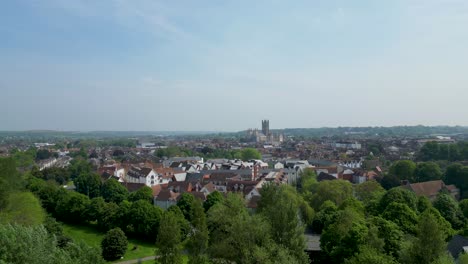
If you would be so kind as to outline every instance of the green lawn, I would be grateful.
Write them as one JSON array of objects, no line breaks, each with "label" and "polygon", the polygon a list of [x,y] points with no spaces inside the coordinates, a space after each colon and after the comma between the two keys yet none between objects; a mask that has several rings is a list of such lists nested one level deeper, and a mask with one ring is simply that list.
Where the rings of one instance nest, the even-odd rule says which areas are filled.
[{"label": "green lawn", "polygon": [[[63,223],[63,228],[65,234],[71,237],[76,241],[83,241],[90,246],[99,247],[104,234],[93,228],[89,226],[71,225]],[[130,260],[141,258],[155,255],[155,245],[145,242],[133,239],[129,239],[129,243],[127,251],[123,259],[118,261]],[[132,250],[136,244],[138,248],[136,250]],[[147,263],[155,263],[153,261]]]},{"label": "green lawn", "polygon": [[[183,263],[186,264],[188,263],[188,257],[187,255],[183,255]],[[150,261],[145,261],[141,263],[143,264],[153,264],[156,262],[153,260],[148,260]]]}]

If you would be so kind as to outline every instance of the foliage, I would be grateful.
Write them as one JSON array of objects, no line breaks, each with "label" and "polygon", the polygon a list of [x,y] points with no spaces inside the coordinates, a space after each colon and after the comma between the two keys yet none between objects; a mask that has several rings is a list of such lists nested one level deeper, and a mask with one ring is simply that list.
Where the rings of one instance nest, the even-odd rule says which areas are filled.
[{"label": "foliage", "polygon": [[158,235],[156,243],[158,249],[157,255],[161,256],[156,260],[162,264],[182,264],[182,258],[180,250],[180,245],[181,241],[180,230],[176,215],[170,211],[166,211],[162,216],[161,223],[158,231]]},{"label": "foliage", "polygon": [[360,249],[359,253],[344,261],[345,264],[397,264],[397,263],[392,257],[387,255],[380,252],[374,248],[367,246]]},{"label": "foliage", "polygon": [[365,204],[366,204],[372,200],[377,198],[381,196],[385,193],[385,189],[376,181],[374,180],[370,180],[355,186],[354,190],[356,198],[363,202]]},{"label": "foliage", "polygon": [[382,215],[384,219],[391,221],[401,228],[404,232],[409,233],[415,233],[415,226],[417,223],[417,213],[405,204],[397,202],[393,202],[389,205],[388,205]]},{"label": "foliage", "polygon": [[243,150],[242,148],[240,155],[241,155],[241,159],[245,161],[256,159],[257,160],[261,159],[261,154],[257,149],[251,148],[244,148]]},{"label": "foliage", "polygon": [[99,175],[95,173],[81,173],[74,181],[74,183],[76,187],[76,191],[86,195],[91,198],[97,197],[100,195],[101,183],[101,179]]},{"label": "foliage", "polygon": [[56,216],[61,220],[66,221],[70,223],[80,223],[86,221],[86,210],[90,204],[89,198],[85,195],[75,192],[70,192],[61,199],[57,201],[57,205],[55,209]]},{"label": "foliage", "polygon": [[192,194],[188,193],[183,193],[177,203],[178,208],[179,207],[183,214],[186,220],[191,221],[192,212],[192,208],[193,202],[195,199],[195,198]]},{"label": "foliage", "polygon": [[320,241],[322,250],[329,256],[334,263],[343,263],[344,259],[352,257],[357,252],[359,252],[359,248],[365,244],[367,240],[368,229],[366,225],[364,217],[351,209],[346,209],[339,212],[335,222],[326,227],[321,236]]},{"label": "foliage", "polygon": [[313,215],[310,219],[302,219],[297,216],[305,214],[300,214],[300,209],[299,205],[302,204],[300,197],[290,186],[283,185],[279,186],[272,184],[265,184],[260,191],[261,198],[258,204],[258,212],[267,219],[272,229],[272,239],[279,245],[290,251],[290,254],[294,256],[298,259],[306,259],[304,252],[305,249],[304,228],[303,222],[312,222]]},{"label": "foliage", "polygon": [[462,228],[464,224],[464,217],[462,212],[459,207],[458,203],[448,194],[439,194],[433,204],[434,206],[447,221],[450,222],[453,228],[458,229]]},{"label": "foliage", "polygon": [[53,180],[57,182],[58,184],[63,185],[67,183],[69,181],[70,177],[70,173],[68,169],[55,167],[47,168],[41,171],[38,170],[37,167],[33,167],[31,174],[35,177],[43,179],[47,181],[48,180]]},{"label": "foliage", "polygon": [[209,237],[206,220],[206,216],[204,212],[201,200],[195,199],[192,205],[192,220],[191,222],[192,230],[189,236],[189,240],[186,246],[189,254],[189,264],[203,264],[207,262],[208,258],[207,254]]},{"label": "foliage", "polygon": [[224,197],[223,196],[220,192],[216,191],[214,191],[207,196],[206,200],[203,205],[206,212],[213,206],[218,203],[223,201]]},{"label": "foliage", "polygon": [[413,181],[417,165],[412,161],[408,160],[399,160],[401,161],[396,161],[389,169],[389,174],[395,176],[400,180],[408,180]]},{"label": "foliage", "polygon": [[318,213],[316,213],[312,224],[312,228],[314,232],[318,233],[322,233],[323,229],[327,228],[331,223],[334,223],[336,218],[338,214],[338,209],[336,205],[332,202],[328,200],[323,203]]},{"label": "foliage", "polygon": [[421,162],[423,163],[418,163],[415,172],[415,176],[414,178],[415,182],[422,182],[436,180],[441,180],[443,175],[443,174],[438,164],[433,162]]},{"label": "foliage", "polygon": [[191,231],[191,224],[185,218],[182,212],[178,206],[174,205],[172,205],[166,210],[168,211],[172,211],[175,215],[179,224],[181,233],[181,240],[185,240]]},{"label": "foliage", "polygon": [[153,192],[151,188],[147,186],[145,186],[129,194],[129,200],[133,202],[140,200],[143,200],[148,202],[151,204],[153,204]]},{"label": "foliage", "polygon": [[416,239],[412,244],[410,248],[410,256],[412,263],[418,264],[419,263],[423,264],[430,263],[445,254],[446,248],[445,235],[443,231],[440,227],[438,223],[437,219],[433,214],[426,210],[419,218],[417,229],[417,235]]},{"label": "foliage", "polygon": [[316,191],[312,196],[311,204],[314,209],[318,210],[325,201],[329,200],[333,202],[338,206],[347,199],[353,197],[353,190],[352,185],[349,181],[339,180],[335,180],[331,181],[323,181],[318,183]]},{"label": "foliage", "polygon": [[132,203],[127,215],[127,219],[131,219],[130,224],[131,222],[130,228],[129,226],[128,231],[140,237],[153,240],[153,241],[158,233],[158,229],[160,224],[161,216],[163,212],[161,208],[151,205],[147,202],[140,199],[139,201]]},{"label": "foliage", "polygon": [[108,261],[119,259],[124,256],[127,249],[128,243],[127,239],[124,232],[120,228],[116,228],[108,231],[104,237],[101,243],[102,253],[103,258]]},{"label": "foliage", "polygon": [[80,244],[68,243],[64,249],[57,247],[54,237],[51,237],[43,226],[28,227],[16,225],[0,225],[0,263],[16,263],[21,264],[25,263],[38,264],[49,263],[56,264],[67,263],[76,264],[80,263],[87,264],[97,264],[104,263],[97,250]]},{"label": "foliage", "polygon": [[412,210],[416,210],[417,206],[417,199],[416,195],[412,192],[406,189],[404,189],[400,187],[396,187],[391,189],[384,194],[379,203],[379,207],[381,212],[385,210],[388,205],[394,202],[405,204]]},{"label": "foliage", "polygon": [[126,199],[127,199],[128,195],[128,192],[126,188],[116,180],[114,179],[108,179],[102,186],[101,194],[104,199],[108,202],[113,202],[117,204],[121,202]]},{"label": "foliage", "polygon": [[383,250],[385,253],[394,257],[397,257],[401,248],[401,242],[403,238],[403,233],[398,225],[381,217],[377,216],[378,217],[372,217],[367,221],[370,225],[377,228],[377,234],[378,238],[383,239],[384,244],[383,246]]}]

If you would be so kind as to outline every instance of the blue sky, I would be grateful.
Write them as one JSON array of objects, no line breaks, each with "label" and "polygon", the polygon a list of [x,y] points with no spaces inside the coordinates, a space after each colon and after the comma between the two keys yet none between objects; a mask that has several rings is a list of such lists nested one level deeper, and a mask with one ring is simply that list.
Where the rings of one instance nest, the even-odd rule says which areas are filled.
[{"label": "blue sky", "polygon": [[0,113],[0,130],[54,129],[61,130],[204,130],[234,131],[260,126],[260,119],[270,119],[271,128],[339,126],[440,125],[468,125],[466,102],[468,95],[468,29],[468,2],[462,0],[324,1],[233,1],[81,0],[17,0],[0,2]]}]

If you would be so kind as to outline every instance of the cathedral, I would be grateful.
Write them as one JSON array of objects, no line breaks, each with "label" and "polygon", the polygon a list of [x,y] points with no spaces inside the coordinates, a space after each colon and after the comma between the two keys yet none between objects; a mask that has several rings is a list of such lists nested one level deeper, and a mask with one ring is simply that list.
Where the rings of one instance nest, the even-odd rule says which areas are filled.
[{"label": "cathedral", "polygon": [[262,130],[260,131],[257,129],[249,129],[247,134],[251,137],[253,141],[260,143],[279,143],[283,142],[284,138],[283,134],[275,134],[270,132],[269,124],[269,120],[262,120]]}]

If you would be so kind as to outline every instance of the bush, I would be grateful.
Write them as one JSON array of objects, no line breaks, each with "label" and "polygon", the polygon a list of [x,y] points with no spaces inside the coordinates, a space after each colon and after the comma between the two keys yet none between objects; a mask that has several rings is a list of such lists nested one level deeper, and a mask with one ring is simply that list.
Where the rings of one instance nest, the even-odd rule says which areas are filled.
[{"label": "bush", "polygon": [[116,228],[108,231],[104,237],[101,243],[102,253],[104,260],[110,261],[118,259],[124,256],[127,249],[128,243],[127,239],[124,232],[120,228]]}]

